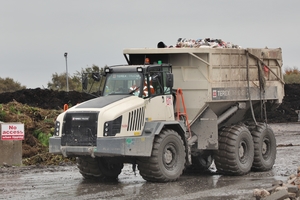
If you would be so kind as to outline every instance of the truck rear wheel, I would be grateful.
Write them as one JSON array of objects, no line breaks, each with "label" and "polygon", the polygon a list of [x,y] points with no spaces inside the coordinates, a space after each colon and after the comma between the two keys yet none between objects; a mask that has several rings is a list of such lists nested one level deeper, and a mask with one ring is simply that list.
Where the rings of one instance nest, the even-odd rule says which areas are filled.
[{"label": "truck rear wheel", "polygon": [[275,162],[276,156],[276,141],[275,136],[272,129],[267,125],[262,123],[261,123],[256,126],[256,127],[251,133],[253,138],[254,144],[254,159],[252,167],[253,172],[254,171],[265,171],[270,170],[273,166]]},{"label": "truck rear wheel", "polygon": [[168,182],[175,181],[179,178],[183,171],[185,164],[185,148],[183,142],[178,133],[173,130],[167,129],[163,129],[160,134],[155,137],[151,157],[143,158],[138,160],[138,167],[140,174],[144,179],[148,181],[159,182]]},{"label": "truck rear wheel", "polygon": [[235,125],[230,127],[224,128],[219,135],[219,148],[214,157],[215,164],[218,172],[231,175],[242,175],[248,173],[251,169],[254,157],[254,147],[252,137],[250,131],[244,126],[239,125]]},{"label": "truck rear wheel", "polygon": [[89,179],[116,179],[121,172],[121,171],[123,167],[123,163],[113,163],[109,162],[109,158],[102,158],[82,157],[78,157],[77,160],[77,168],[78,166],[80,172],[84,178]]}]

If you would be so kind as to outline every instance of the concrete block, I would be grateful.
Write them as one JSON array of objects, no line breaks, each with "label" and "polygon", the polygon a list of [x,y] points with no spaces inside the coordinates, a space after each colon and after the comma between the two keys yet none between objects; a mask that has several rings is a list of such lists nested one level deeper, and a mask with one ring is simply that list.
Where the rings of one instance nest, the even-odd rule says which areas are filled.
[{"label": "concrete block", "polygon": [[287,186],[280,186],[276,188],[275,191],[276,192],[280,190],[286,190],[287,191],[288,190]]},{"label": "concrete block", "polygon": [[263,199],[264,200],[283,200],[287,198],[289,198],[289,194],[288,194],[287,190],[280,190]]},{"label": "concrete block", "polygon": [[299,189],[298,188],[298,187],[294,185],[290,185],[286,188],[288,188],[288,192],[295,193],[297,193]]},{"label": "concrete block", "polygon": [[294,193],[288,193],[290,199],[291,198],[293,199],[296,198],[296,194]]},{"label": "concrete block", "polygon": [[14,165],[22,165],[22,140],[2,140],[2,131],[4,130],[1,130],[2,126],[5,123],[1,123],[0,126],[0,166],[5,165],[11,166]]},{"label": "concrete block", "polygon": [[0,140],[0,166],[1,166],[5,163],[8,165],[22,165],[22,141],[4,141]]},{"label": "concrete block", "polygon": [[270,193],[276,192],[275,191],[275,190],[278,186],[277,185],[269,188],[266,188],[266,190]]}]

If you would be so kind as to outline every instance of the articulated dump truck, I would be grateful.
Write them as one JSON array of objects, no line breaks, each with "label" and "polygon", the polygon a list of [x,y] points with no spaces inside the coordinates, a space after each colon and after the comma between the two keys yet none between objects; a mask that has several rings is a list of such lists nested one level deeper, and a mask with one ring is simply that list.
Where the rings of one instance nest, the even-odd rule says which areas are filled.
[{"label": "articulated dump truck", "polygon": [[276,49],[182,48],[146,48],[144,49],[125,49],[123,53],[128,64],[105,67],[101,77],[103,81],[100,96],[67,109],[57,117],[54,135],[50,138],[49,151],[55,154],[61,154],[67,157],[76,157],[79,170],[83,177],[96,179],[111,178],[116,179],[121,172],[125,163],[132,164],[134,170],[137,165],[140,174],[145,180],[155,182],[166,182],[175,181],[187,170],[205,171],[214,163],[218,173],[232,175],[243,175],[251,171],[267,171],[273,167],[276,157],[276,141],[273,131],[267,123],[266,111],[274,106],[278,106],[282,101],[284,94],[284,86],[282,70],[282,53],[280,48]]}]

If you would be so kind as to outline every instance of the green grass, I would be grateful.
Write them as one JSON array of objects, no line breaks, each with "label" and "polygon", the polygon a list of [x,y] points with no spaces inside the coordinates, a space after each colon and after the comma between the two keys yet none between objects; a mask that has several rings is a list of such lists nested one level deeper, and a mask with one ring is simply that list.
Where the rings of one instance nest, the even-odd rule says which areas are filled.
[{"label": "green grass", "polygon": [[50,133],[46,134],[48,133],[44,133],[39,130],[35,130],[33,133],[33,134],[40,142],[43,146],[48,146],[49,144],[49,139],[52,135]]}]

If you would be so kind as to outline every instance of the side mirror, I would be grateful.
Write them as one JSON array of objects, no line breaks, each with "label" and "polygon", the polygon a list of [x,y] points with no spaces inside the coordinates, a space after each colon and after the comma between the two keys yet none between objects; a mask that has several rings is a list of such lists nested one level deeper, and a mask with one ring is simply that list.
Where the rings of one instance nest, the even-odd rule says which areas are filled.
[{"label": "side mirror", "polygon": [[88,80],[87,76],[86,75],[82,75],[82,88],[83,90],[87,90]]},{"label": "side mirror", "polygon": [[100,80],[100,74],[97,72],[93,72],[92,75],[93,80],[99,82]]},{"label": "side mirror", "polygon": [[156,74],[151,77],[153,82],[155,82],[159,81],[160,74]]},{"label": "side mirror", "polygon": [[173,76],[173,74],[171,73],[166,73],[166,87],[168,87],[172,88],[174,83]]}]

